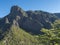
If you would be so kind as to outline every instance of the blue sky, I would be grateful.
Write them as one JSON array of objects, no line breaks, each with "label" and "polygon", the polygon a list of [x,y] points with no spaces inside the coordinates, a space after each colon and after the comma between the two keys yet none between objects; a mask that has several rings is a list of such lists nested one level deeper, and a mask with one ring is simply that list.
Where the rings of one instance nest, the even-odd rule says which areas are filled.
[{"label": "blue sky", "polygon": [[13,5],[17,5],[23,9],[26,10],[41,10],[53,13],[59,12],[58,13],[60,12],[60,0],[0,0],[0,17],[3,17],[7,15],[8,13],[9,15],[10,9]]}]

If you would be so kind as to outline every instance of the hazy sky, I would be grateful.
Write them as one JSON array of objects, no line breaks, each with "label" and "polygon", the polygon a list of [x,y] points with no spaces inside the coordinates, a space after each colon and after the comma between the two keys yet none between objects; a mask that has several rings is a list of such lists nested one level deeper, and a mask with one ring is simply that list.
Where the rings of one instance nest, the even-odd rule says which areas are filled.
[{"label": "hazy sky", "polygon": [[57,12],[59,13],[60,11],[60,0],[0,0],[0,17],[3,17],[9,13],[10,11],[11,6],[16,5],[17,5],[23,9],[26,10],[41,10],[54,13]]}]

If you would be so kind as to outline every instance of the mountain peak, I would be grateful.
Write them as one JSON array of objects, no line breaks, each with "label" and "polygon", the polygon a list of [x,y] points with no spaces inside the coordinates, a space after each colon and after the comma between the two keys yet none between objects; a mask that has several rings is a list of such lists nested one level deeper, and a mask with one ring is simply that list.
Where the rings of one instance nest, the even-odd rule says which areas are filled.
[{"label": "mountain peak", "polygon": [[11,13],[16,13],[22,10],[19,6],[15,5],[11,7]]},{"label": "mountain peak", "polygon": [[[0,24],[0,28],[2,28],[3,32],[5,30],[6,25],[8,25],[10,26],[9,27],[13,25],[19,26],[21,28],[30,33],[31,32],[33,34],[41,34],[40,30],[43,28],[50,29],[52,28],[52,25],[51,25],[57,18],[54,16],[55,15],[47,12],[41,11],[25,11],[21,8],[18,6],[12,6],[11,9],[11,13],[10,11],[9,15],[5,16],[2,20],[1,18]],[[7,27],[8,27],[8,26],[7,26]],[[4,30],[3,30],[3,29],[4,29]]]}]

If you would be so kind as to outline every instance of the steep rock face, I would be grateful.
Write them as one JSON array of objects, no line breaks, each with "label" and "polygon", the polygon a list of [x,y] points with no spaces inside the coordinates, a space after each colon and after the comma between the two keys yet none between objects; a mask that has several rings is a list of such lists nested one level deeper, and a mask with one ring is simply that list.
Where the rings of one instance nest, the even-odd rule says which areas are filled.
[{"label": "steep rock face", "polygon": [[[25,31],[30,32],[32,34],[40,34],[41,32],[40,33],[41,28],[45,28],[49,29],[52,28],[51,23],[52,23],[57,19],[54,15],[47,12],[39,11],[25,11],[19,7],[17,6],[13,6],[11,9],[10,13],[8,15],[1,19],[0,24],[0,29],[4,31],[3,32],[8,29],[10,29],[8,28],[12,26],[10,25],[15,25],[20,27],[21,28],[25,29]],[[6,28],[6,29],[5,30],[5,28]]]},{"label": "steep rock face", "polygon": [[[57,17],[55,17],[56,16],[47,12],[43,12],[43,11],[27,11],[26,13],[27,13],[29,18],[31,19],[39,24],[38,25],[41,25],[38,27],[37,25],[36,28],[34,29],[39,28],[37,30],[41,29],[41,28],[47,28],[47,29],[53,28],[51,27],[51,23],[53,23],[57,19]],[[35,27],[35,26],[33,25]],[[35,23],[34,23],[35,24]]]}]

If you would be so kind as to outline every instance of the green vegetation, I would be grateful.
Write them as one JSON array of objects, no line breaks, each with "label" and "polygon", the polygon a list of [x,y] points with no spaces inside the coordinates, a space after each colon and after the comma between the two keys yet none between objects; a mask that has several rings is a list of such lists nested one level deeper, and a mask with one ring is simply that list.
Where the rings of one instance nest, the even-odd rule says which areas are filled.
[{"label": "green vegetation", "polygon": [[4,39],[3,38],[1,42],[0,40],[0,45],[38,45],[39,43],[37,39],[33,36],[24,31],[22,31],[24,30],[14,25],[13,24],[9,31],[6,32]]},{"label": "green vegetation", "polygon": [[45,45],[57,45],[55,44],[59,45],[60,43],[60,35],[59,37],[60,33],[60,30],[56,30],[52,29],[50,30],[44,29],[40,30],[45,34],[43,35],[39,35],[39,40],[42,40],[39,42],[41,42]]},{"label": "green vegetation", "polygon": [[48,31],[48,29],[44,29],[44,27],[41,31],[45,34],[42,35],[39,35],[38,39],[41,41],[38,41],[44,45],[60,45],[60,20],[58,20],[54,22],[54,28],[53,29],[49,29]]},{"label": "green vegetation", "polygon": [[9,29],[5,32],[2,34],[1,31],[3,30],[0,30],[0,32],[3,36],[4,34],[4,39],[3,37],[0,41],[0,45],[60,45],[60,20],[56,20],[52,25],[53,25],[53,28],[51,29],[47,29],[41,28],[43,29],[39,31],[43,32],[43,34],[36,35],[32,35],[28,33],[22,29],[20,27],[13,24],[10,28],[11,29]]}]

